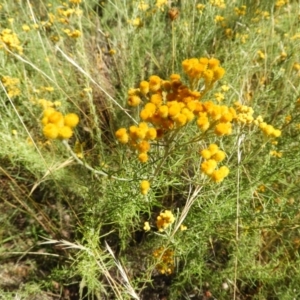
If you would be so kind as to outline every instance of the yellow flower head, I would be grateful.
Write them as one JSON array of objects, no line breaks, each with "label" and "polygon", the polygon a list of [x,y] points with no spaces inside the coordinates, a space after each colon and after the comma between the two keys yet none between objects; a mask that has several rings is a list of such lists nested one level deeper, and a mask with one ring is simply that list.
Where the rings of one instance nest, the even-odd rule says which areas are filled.
[{"label": "yellow flower head", "polygon": [[141,153],[138,155],[138,158],[140,162],[144,163],[148,161],[148,157],[147,153],[143,153],[145,152]]},{"label": "yellow flower head", "polygon": [[149,128],[146,133],[145,139],[146,138],[148,140],[155,140],[157,136],[157,130],[154,128]]},{"label": "yellow flower head", "polygon": [[58,136],[59,138],[63,139],[67,139],[72,138],[70,137],[74,134],[73,133],[72,129],[68,126],[64,126],[60,128],[59,127]]},{"label": "yellow flower head", "polygon": [[160,214],[157,218],[156,224],[159,231],[163,231],[170,225],[175,221],[175,217],[174,216],[170,210],[165,210],[165,211],[160,213]]},{"label": "yellow flower head", "polygon": [[64,124],[64,118],[62,114],[63,113],[57,112],[59,111],[55,111],[49,115],[48,118],[48,122],[54,124],[55,124],[59,127],[62,127]]},{"label": "yellow flower head", "polygon": [[211,175],[217,166],[217,162],[214,160],[212,159],[208,159],[210,160],[204,161],[201,165],[201,171],[207,175]]},{"label": "yellow flower head", "polygon": [[141,153],[147,153],[150,149],[150,144],[146,141],[144,140],[140,142],[137,146],[138,151]]},{"label": "yellow flower head", "polygon": [[133,95],[131,97],[130,95],[127,101],[128,105],[134,107],[138,106],[141,102],[141,98],[139,96]]},{"label": "yellow flower head", "polygon": [[46,125],[43,129],[43,133],[46,138],[51,139],[56,139],[58,136],[59,129],[57,125],[55,124],[50,123]]},{"label": "yellow flower head", "polygon": [[211,175],[211,177],[213,181],[218,183],[223,181],[226,176],[228,176],[229,172],[229,171],[228,167],[224,166],[223,166],[219,169],[214,171]]},{"label": "yellow flower head", "polygon": [[167,118],[168,116],[168,110],[169,110],[167,105],[163,105],[159,107],[158,110],[158,115],[162,118]]},{"label": "yellow flower head", "polygon": [[161,81],[162,81],[160,77],[155,75],[151,75],[153,76],[150,76],[149,81],[149,88],[151,92],[157,92],[161,87]]},{"label": "yellow flower head", "polygon": [[206,159],[210,159],[211,157],[211,151],[210,153],[209,149],[205,149],[201,151],[200,154],[202,157],[202,158]]},{"label": "yellow flower head", "polygon": [[115,132],[115,134],[117,138],[120,143],[124,144],[128,143],[129,138],[129,134],[128,136],[126,128],[121,128]]},{"label": "yellow flower head", "polygon": [[142,228],[146,231],[150,231],[151,229],[150,224],[149,226],[149,222],[144,222],[144,227]]},{"label": "yellow flower head", "polygon": [[68,113],[70,114],[65,115],[64,120],[64,125],[67,126],[71,127],[72,128],[76,127],[76,126],[79,122],[79,118],[77,114],[73,113]]},{"label": "yellow flower head", "polygon": [[197,124],[199,128],[203,131],[205,131],[209,128],[210,124],[206,113],[201,113],[200,111],[199,116],[199,118],[197,120]]},{"label": "yellow flower head", "polygon": [[216,125],[215,130],[216,135],[221,136],[226,135],[230,135],[232,132],[232,124],[228,122],[226,123],[220,123]]},{"label": "yellow flower head", "polygon": [[143,180],[140,184],[140,189],[142,194],[145,195],[147,194],[150,188],[150,184],[149,181],[145,180]]},{"label": "yellow flower head", "polygon": [[147,95],[149,92],[149,83],[146,81],[142,81],[140,84],[140,91],[143,95]]},{"label": "yellow flower head", "polygon": [[212,159],[217,160],[215,161],[220,162],[224,160],[226,156],[226,153],[224,151],[220,150],[218,150],[212,157]]}]

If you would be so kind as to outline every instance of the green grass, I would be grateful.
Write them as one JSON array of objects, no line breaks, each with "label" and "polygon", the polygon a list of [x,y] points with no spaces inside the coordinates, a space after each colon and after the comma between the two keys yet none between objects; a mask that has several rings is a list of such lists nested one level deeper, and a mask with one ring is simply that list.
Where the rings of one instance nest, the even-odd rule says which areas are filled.
[{"label": "green grass", "polygon": [[[187,299],[211,297],[222,299],[295,299],[299,298],[299,209],[300,163],[298,158],[300,139],[300,61],[299,2],[294,0],[280,6],[281,1],[238,1],[221,8],[222,1],[172,1],[172,7],[178,8],[179,16],[171,22],[167,3],[158,8],[156,1],[86,0],[78,5],[54,0],[43,3],[39,1],[4,1],[0,7],[0,170],[1,174],[0,223],[0,299],[56,299],[70,294],[79,299]],[[194,57],[216,57],[227,72],[200,101],[216,101],[215,93],[224,93],[224,99],[220,104],[232,107],[237,101],[254,109],[254,118],[262,116],[265,122],[281,130],[281,136],[276,139],[267,138],[256,125],[235,125],[231,135],[218,137],[212,129],[202,134],[194,121],[152,142],[148,163],[139,162],[135,151],[117,141],[115,131],[139,123],[142,106],[130,107],[127,103],[128,89],[138,87],[141,81],[155,75],[167,80],[172,73],[179,74],[186,85],[189,81],[182,68],[182,61]],[[62,114],[75,113],[81,118],[72,137],[65,141],[45,139],[41,122],[45,101],[50,101]],[[218,165],[227,165],[231,173],[219,184],[212,181],[199,170],[203,160],[198,152],[215,142],[226,154],[226,159]],[[176,220],[164,232],[157,231],[156,218],[165,210],[171,210]],[[174,253],[170,258],[171,275],[160,274],[159,267],[163,265],[166,252],[161,252],[156,258],[152,253],[161,247]],[[140,193],[141,180],[149,180],[151,187],[146,196]],[[4,42],[16,34],[20,43]],[[246,8],[246,15],[237,15],[235,8],[242,10],[244,4]],[[9,86],[4,76],[19,79]],[[150,223],[151,230],[147,232],[143,229],[145,221]],[[216,21],[216,16],[224,17],[223,21]],[[225,85],[230,89],[225,92],[221,87]],[[179,230],[182,223],[188,230]],[[141,3],[148,5],[142,11]],[[134,25],[139,17],[140,26]]]}]

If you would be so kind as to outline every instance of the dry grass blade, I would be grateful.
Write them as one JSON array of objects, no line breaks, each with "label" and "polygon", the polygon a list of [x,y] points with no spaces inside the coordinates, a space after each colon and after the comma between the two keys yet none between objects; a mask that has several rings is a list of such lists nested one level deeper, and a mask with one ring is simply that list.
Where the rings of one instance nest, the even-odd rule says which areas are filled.
[{"label": "dry grass blade", "polygon": [[135,299],[139,300],[140,299],[138,295],[135,292],[133,288],[123,267],[120,262],[116,259],[112,250],[109,245],[105,241],[106,247],[107,249],[113,258],[116,265],[125,283],[125,287],[128,294]]}]

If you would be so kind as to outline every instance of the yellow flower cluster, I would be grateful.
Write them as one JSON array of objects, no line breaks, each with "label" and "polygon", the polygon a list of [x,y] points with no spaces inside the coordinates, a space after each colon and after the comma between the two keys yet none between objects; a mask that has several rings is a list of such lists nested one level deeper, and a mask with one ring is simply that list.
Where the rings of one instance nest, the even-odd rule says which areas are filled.
[{"label": "yellow flower cluster", "polygon": [[277,152],[279,151],[272,150],[271,152],[270,150],[270,155],[274,157],[281,158],[283,154],[282,152]]},{"label": "yellow flower cluster", "polygon": [[248,124],[248,125],[253,123],[255,119],[254,119],[253,115],[254,111],[251,107],[244,105],[243,105],[239,102],[235,102],[234,104],[237,112],[236,121],[239,123],[244,124]]},{"label": "yellow flower cluster", "polygon": [[220,67],[220,63],[218,59],[212,58],[209,59],[205,57],[198,58],[200,59],[195,58],[187,59],[182,62],[182,66],[184,71],[188,76],[190,80],[191,86],[193,88],[197,88],[201,79],[203,79],[205,87],[203,94],[210,89],[215,82],[223,77],[225,73],[225,68]]},{"label": "yellow flower cluster", "polygon": [[201,151],[200,154],[204,160],[201,165],[201,171],[212,179],[213,181],[218,183],[223,181],[225,177],[227,177],[229,173],[229,171],[228,167],[224,166],[223,166],[216,170],[218,162],[220,162],[224,160],[226,156],[225,152],[219,149],[219,147],[215,144],[210,144],[208,148]]},{"label": "yellow flower cluster", "polygon": [[163,213],[162,211],[158,217],[157,216],[156,225],[157,227],[160,232],[164,231],[165,229],[175,221],[175,217],[174,216],[170,210],[165,210]]},{"label": "yellow flower cluster", "polygon": [[213,6],[224,9],[225,7],[226,9],[226,5],[224,0],[210,0],[209,3]]},{"label": "yellow flower cluster", "polygon": [[236,14],[236,15],[240,16],[244,16],[246,13],[246,9],[248,8],[244,5],[240,6],[242,7],[235,7],[234,10]]},{"label": "yellow flower cluster", "polygon": [[125,144],[129,143],[139,153],[138,157],[141,162],[145,162],[149,159],[147,153],[150,149],[150,142],[164,136],[168,131],[182,127],[188,124],[196,117],[198,126],[203,132],[215,125],[215,134],[221,136],[231,134],[232,130],[231,122],[235,117],[235,110],[226,106],[215,105],[212,101],[202,102],[200,100],[203,95],[212,87],[214,83],[224,75],[225,71],[220,65],[217,59],[200,58],[200,59],[193,58],[183,61],[182,65],[185,72],[193,84],[198,87],[198,84],[203,78],[205,87],[202,92],[191,90],[182,82],[179,74],[172,74],[169,80],[164,80],[155,75],[150,76],[149,80],[140,82],[139,88],[131,89],[128,92],[128,104],[134,107],[139,105],[145,103],[140,112],[140,117],[142,121],[136,126],[131,126],[128,131],[126,128],[120,128],[115,134],[119,142]]},{"label": "yellow flower cluster", "polygon": [[79,117],[76,114],[72,113],[66,114],[65,116],[60,112],[57,111],[53,108],[46,108],[43,113],[43,117],[41,121],[44,127],[43,128],[43,133],[46,138],[50,139],[54,139],[58,138],[63,139],[69,139],[73,134],[73,128],[77,125],[79,121]]},{"label": "yellow flower cluster", "polygon": [[16,33],[12,32],[12,30],[8,29],[3,29],[1,33],[0,34],[0,49],[4,47],[4,44],[9,50],[13,51],[17,51],[21,56],[23,53],[23,49]]},{"label": "yellow flower cluster", "polygon": [[252,108],[241,104],[242,103],[236,102],[235,105],[237,113],[236,118],[235,120],[239,123],[246,124],[248,125],[253,124],[259,127],[263,132],[266,136],[268,136],[276,138],[280,136],[281,136],[281,132],[279,129],[275,129],[272,125],[270,125],[265,122],[263,122],[263,117],[259,116],[255,119],[254,120],[253,114],[254,112]]},{"label": "yellow flower cluster", "polygon": [[70,37],[73,38],[77,38],[81,36],[82,35],[81,31],[77,30],[70,31],[72,30],[69,29],[65,29],[62,31]]},{"label": "yellow flower cluster", "polygon": [[287,4],[288,4],[289,1],[287,0],[277,0],[275,4],[275,6],[277,9]]},{"label": "yellow flower cluster", "polygon": [[143,180],[140,184],[140,189],[142,194],[145,195],[147,194],[150,188],[150,184],[149,181],[145,180]]},{"label": "yellow flower cluster", "polygon": [[153,256],[160,261],[156,264],[156,269],[162,274],[170,275],[171,274],[174,272],[174,251],[170,249],[167,249],[163,247],[160,247],[153,252]]},{"label": "yellow flower cluster", "polygon": [[3,84],[6,89],[7,93],[10,98],[20,95],[21,93],[20,88],[19,90],[18,86],[20,82],[18,78],[15,78],[7,76],[3,76],[1,79],[1,80]]},{"label": "yellow flower cluster", "polygon": [[267,124],[266,122],[261,122],[259,125],[259,127],[266,136],[272,137],[276,138],[281,136],[281,131],[279,129],[275,129],[272,125]]}]

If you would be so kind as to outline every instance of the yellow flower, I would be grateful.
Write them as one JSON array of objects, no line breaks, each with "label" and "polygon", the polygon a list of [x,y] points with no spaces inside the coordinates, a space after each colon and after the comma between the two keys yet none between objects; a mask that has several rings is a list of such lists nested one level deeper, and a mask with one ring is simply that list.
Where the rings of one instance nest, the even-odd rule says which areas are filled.
[{"label": "yellow flower", "polygon": [[138,151],[141,153],[147,153],[150,149],[150,144],[146,141],[141,141],[137,146]]},{"label": "yellow flower", "polygon": [[155,6],[161,9],[163,9],[162,6],[167,4],[167,0],[156,0],[156,2]]},{"label": "yellow flower", "polygon": [[181,113],[177,115],[174,119],[175,122],[178,127],[184,126],[187,122],[187,116],[185,114],[181,114]]},{"label": "yellow flower", "polygon": [[150,97],[150,102],[154,104],[159,107],[161,105],[162,101],[162,95],[157,93],[158,94],[152,94],[151,99]]},{"label": "yellow flower", "polygon": [[59,129],[57,125],[55,124],[50,123],[46,125],[43,129],[43,133],[46,138],[51,139],[56,139],[58,136]]},{"label": "yellow flower", "polygon": [[155,75],[151,75],[153,76],[150,76],[149,81],[149,88],[151,92],[155,92],[159,90],[161,87],[161,78]]},{"label": "yellow flower", "polygon": [[168,116],[168,110],[169,110],[167,105],[163,105],[159,107],[158,110],[158,115],[162,118],[167,118]]},{"label": "yellow flower", "polygon": [[141,98],[135,95],[132,95],[131,97],[130,95],[127,101],[128,105],[133,106],[131,107],[135,107],[139,105],[141,101]]},{"label": "yellow flower", "polygon": [[163,231],[170,225],[175,221],[175,217],[174,216],[170,210],[165,210],[165,211],[160,213],[160,214],[157,218],[156,224],[159,231]]},{"label": "yellow flower", "polygon": [[157,132],[155,128],[149,128],[146,133],[146,134],[145,138],[148,140],[155,140],[157,136]]},{"label": "yellow flower", "polygon": [[180,104],[176,101],[171,101],[173,102],[168,102],[169,106],[168,111],[168,116],[173,119],[180,113],[181,108]]},{"label": "yellow flower", "polygon": [[138,5],[138,8],[143,11],[147,10],[149,7],[150,6],[143,1],[140,1]]},{"label": "yellow flower", "polygon": [[23,26],[22,24],[22,30],[26,32],[30,31],[30,27],[28,25],[24,24]]},{"label": "yellow flower", "polygon": [[213,74],[214,81],[221,79],[224,75],[225,73],[225,69],[221,67],[219,67],[215,69],[214,72],[214,76]]},{"label": "yellow flower", "polygon": [[273,150],[269,152],[271,153],[270,154],[271,156],[281,158],[283,154],[282,152],[278,152],[274,150]]},{"label": "yellow flower", "polygon": [[225,20],[225,18],[219,15],[215,16],[215,19],[214,19],[216,23],[221,22]]},{"label": "yellow flower", "polygon": [[121,128],[115,132],[115,134],[117,138],[120,143],[124,144],[128,143],[129,137],[127,133],[127,132],[126,128]]},{"label": "yellow flower", "polygon": [[219,102],[223,101],[225,97],[224,98],[224,94],[220,93],[215,93],[214,95],[217,101]]},{"label": "yellow flower", "polygon": [[216,125],[215,130],[216,135],[221,136],[226,135],[230,135],[232,132],[232,124],[228,122],[226,123],[220,123]]},{"label": "yellow flower", "polygon": [[64,118],[62,114],[63,113],[57,112],[59,111],[55,111],[49,115],[48,118],[48,122],[51,123],[55,124],[59,127],[62,127],[64,124]]},{"label": "yellow flower", "polygon": [[226,156],[225,152],[221,150],[218,150],[212,157],[212,159],[217,160],[215,161],[220,162],[224,160]]},{"label": "yellow flower", "polygon": [[73,133],[72,129],[68,126],[64,126],[60,128],[59,127],[58,136],[59,138],[63,139],[67,139],[72,138],[70,137],[74,134]]},{"label": "yellow flower", "polygon": [[143,95],[147,95],[149,92],[149,82],[145,81],[141,81],[140,84],[140,91]]},{"label": "yellow flower", "polygon": [[116,50],[112,49],[110,49],[109,52],[110,55],[112,56],[116,54]]},{"label": "yellow flower", "polygon": [[186,231],[187,230],[187,226],[186,226],[182,224],[181,223],[180,230],[182,231]]},{"label": "yellow flower", "polygon": [[281,131],[279,129],[275,129],[273,132],[273,136],[276,138],[281,136]]},{"label": "yellow flower", "polygon": [[211,155],[215,155],[219,150],[219,149],[218,145],[214,144],[210,144],[208,148],[209,152],[210,150]]},{"label": "yellow flower", "polygon": [[221,88],[223,92],[226,92],[231,88],[227,85],[222,85]]},{"label": "yellow flower", "polygon": [[222,182],[227,175],[228,177],[229,171],[228,167],[224,166],[223,166],[219,169],[214,171],[211,175],[212,180],[217,183]]},{"label": "yellow flower", "polygon": [[257,53],[260,59],[265,59],[265,53],[260,50],[258,50]]},{"label": "yellow flower", "polygon": [[201,151],[200,154],[202,157],[202,158],[206,159],[210,159],[211,157],[211,151],[210,153],[209,149],[205,149]]},{"label": "yellow flower", "polygon": [[150,188],[150,184],[149,181],[145,180],[143,180],[140,184],[140,189],[142,194],[145,195],[147,194]]},{"label": "yellow flower", "polygon": [[147,153],[140,153],[138,156],[139,161],[143,163],[147,162],[148,161],[148,157]]},{"label": "yellow flower", "polygon": [[150,231],[151,229],[150,224],[149,226],[149,222],[144,222],[144,227],[142,228],[146,231]]},{"label": "yellow flower", "polygon": [[217,162],[214,160],[212,159],[208,159],[210,160],[204,161],[201,165],[201,171],[207,175],[211,175],[217,166]]},{"label": "yellow flower", "polygon": [[64,125],[67,126],[68,126],[72,128],[76,127],[76,126],[79,122],[79,118],[77,114],[73,113],[70,113],[64,116]]},{"label": "yellow flower", "polygon": [[128,23],[134,25],[132,26],[141,27],[143,25],[142,20],[138,17],[132,20],[128,20]]},{"label": "yellow flower", "polygon": [[75,4],[79,4],[83,1],[81,0],[69,0],[70,3]]},{"label": "yellow flower", "polygon": [[209,128],[210,124],[206,113],[199,113],[199,118],[197,120],[197,124],[199,128],[203,131],[205,131]]},{"label": "yellow flower", "polygon": [[193,113],[187,108],[183,108],[181,111],[182,114],[186,116],[187,120],[187,122],[191,122],[194,118],[195,117]]}]

